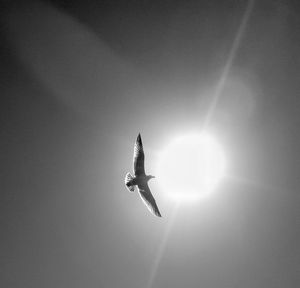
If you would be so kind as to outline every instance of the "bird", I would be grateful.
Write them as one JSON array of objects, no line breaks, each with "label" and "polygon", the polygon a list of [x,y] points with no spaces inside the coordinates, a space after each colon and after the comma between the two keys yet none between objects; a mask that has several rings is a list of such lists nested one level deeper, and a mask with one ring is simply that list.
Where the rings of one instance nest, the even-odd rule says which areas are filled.
[{"label": "bird", "polygon": [[143,202],[151,213],[155,216],[161,217],[161,215],[154,198],[152,194],[148,185],[148,181],[156,176],[146,175],[145,171],[144,162],[145,158],[142,141],[140,133],[139,133],[136,140],[134,147],[133,160],[133,165],[134,177],[128,172],[125,177],[125,184],[129,192],[135,192],[135,187],[137,186],[139,194]]}]

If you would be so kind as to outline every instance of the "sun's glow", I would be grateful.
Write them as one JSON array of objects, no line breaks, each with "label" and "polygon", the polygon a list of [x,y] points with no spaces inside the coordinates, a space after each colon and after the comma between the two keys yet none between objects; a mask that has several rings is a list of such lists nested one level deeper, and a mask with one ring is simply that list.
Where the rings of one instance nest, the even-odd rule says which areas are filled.
[{"label": "sun's glow", "polygon": [[168,145],[161,154],[158,166],[157,178],[165,194],[169,197],[177,201],[194,202],[199,199],[210,194],[218,184],[224,174],[225,168],[225,159],[223,150],[214,138],[206,133],[200,134],[191,134],[180,137],[177,138]]}]

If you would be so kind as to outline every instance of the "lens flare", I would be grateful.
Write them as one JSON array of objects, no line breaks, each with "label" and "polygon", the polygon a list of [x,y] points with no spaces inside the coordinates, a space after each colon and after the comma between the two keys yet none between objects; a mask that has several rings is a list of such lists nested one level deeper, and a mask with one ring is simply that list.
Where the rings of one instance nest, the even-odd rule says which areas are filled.
[{"label": "lens flare", "polygon": [[169,197],[177,201],[194,202],[204,196],[206,196],[212,192],[224,174],[225,166],[225,159],[223,151],[221,147],[213,137],[205,133],[200,134],[191,134],[176,138],[173,142],[171,142],[161,154],[159,158],[158,170],[157,174],[159,179],[158,180],[165,194]]}]

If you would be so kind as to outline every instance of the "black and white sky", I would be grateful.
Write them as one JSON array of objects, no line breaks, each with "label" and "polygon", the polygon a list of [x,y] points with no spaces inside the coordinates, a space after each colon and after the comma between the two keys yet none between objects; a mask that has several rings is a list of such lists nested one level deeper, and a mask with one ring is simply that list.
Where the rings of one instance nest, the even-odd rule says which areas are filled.
[{"label": "black and white sky", "polygon": [[[300,36],[300,6],[298,1],[195,0],[137,1],[12,1],[0,1],[0,194],[0,287],[46,287],[160,288],[164,287],[247,288],[293,288],[300,286],[300,157]],[[155,174],[159,153],[175,135],[202,130],[204,126],[219,139],[225,151],[228,164],[227,175],[212,196],[195,204],[181,204],[174,214],[174,203],[165,198],[156,179],[149,183],[164,218],[158,219],[148,213],[138,196],[128,193],[124,185],[124,175],[132,166],[133,145],[138,133],[142,134],[146,156],[146,173]]]}]

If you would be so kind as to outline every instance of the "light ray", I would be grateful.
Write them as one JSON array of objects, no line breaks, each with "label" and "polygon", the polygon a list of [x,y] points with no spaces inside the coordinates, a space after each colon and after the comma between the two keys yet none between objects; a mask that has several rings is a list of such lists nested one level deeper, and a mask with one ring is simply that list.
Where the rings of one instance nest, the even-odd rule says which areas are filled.
[{"label": "light ray", "polygon": [[[128,100],[140,90],[140,83],[143,83],[141,71],[137,72],[136,68],[128,61],[117,55],[111,47],[88,27],[69,14],[44,1],[27,1],[26,10],[21,6],[9,13],[6,20],[8,38],[16,51],[16,55],[26,67],[27,71],[39,80],[57,99],[81,115],[87,120],[97,124],[109,121],[110,109],[114,109],[114,102],[124,97]],[[124,101],[123,104],[131,109],[132,101]],[[107,125],[102,125],[100,130],[106,129]],[[110,95],[105,97],[99,97],[100,94]],[[52,47],[46,50],[45,47]],[[130,91],[129,95],[126,91]]]},{"label": "light ray", "polygon": [[217,104],[220,96],[225,84],[228,75],[233,62],[235,56],[238,49],[247,24],[254,4],[254,0],[249,0],[244,14],[240,25],[235,38],[233,42],[231,50],[230,49],[229,55],[221,76],[214,93],[213,98],[207,113],[204,123],[204,129],[206,128],[209,123],[211,119]]},{"label": "light ray", "polygon": [[166,245],[177,214],[180,203],[178,202],[174,205],[170,219],[168,223],[161,241],[156,254],[155,257],[154,262],[152,266],[150,276],[146,287],[148,288],[152,288],[153,284],[155,280],[160,263],[163,256]]}]

